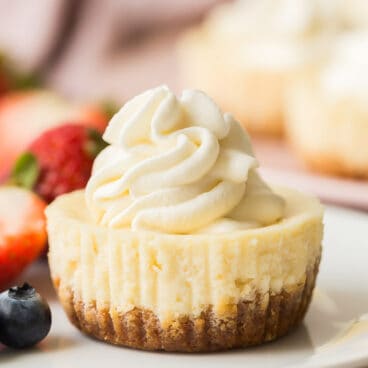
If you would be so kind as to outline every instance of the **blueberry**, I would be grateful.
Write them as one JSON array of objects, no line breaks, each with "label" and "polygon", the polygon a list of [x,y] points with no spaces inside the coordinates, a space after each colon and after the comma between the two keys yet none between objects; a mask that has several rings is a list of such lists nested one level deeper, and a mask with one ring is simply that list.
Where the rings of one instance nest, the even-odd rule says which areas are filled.
[{"label": "blueberry", "polygon": [[12,348],[25,348],[33,346],[47,336],[51,326],[51,314],[50,309],[47,303],[36,291],[36,290],[26,283],[21,287],[13,287],[6,291],[0,293],[0,342]]}]

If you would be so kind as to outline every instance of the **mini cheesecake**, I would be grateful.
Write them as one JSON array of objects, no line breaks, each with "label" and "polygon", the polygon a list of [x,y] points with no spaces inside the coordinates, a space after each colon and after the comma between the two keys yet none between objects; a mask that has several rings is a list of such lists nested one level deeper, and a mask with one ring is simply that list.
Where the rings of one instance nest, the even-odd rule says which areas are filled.
[{"label": "mini cheesecake", "polygon": [[258,163],[254,155],[248,135],[231,115],[220,110],[213,100],[201,91],[185,90],[178,98],[165,86],[159,86],[137,96],[123,106],[112,118],[103,136],[108,145],[95,160],[91,177],[85,189],[58,197],[47,209],[50,271],[60,300],[72,323],[87,334],[110,343],[142,349],[190,352],[205,352],[261,344],[286,334],[302,320],[311,298],[321,254],[323,212],[318,200],[292,190],[272,188],[264,182],[257,171]]},{"label": "mini cheesecake", "polygon": [[309,69],[325,58],[331,40],[337,28],[336,19],[331,15],[337,6],[331,7],[330,12],[326,12],[320,1],[303,0],[299,1],[280,0],[276,6],[273,0],[238,0],[233,2],[222,4],[214,9],[200,26],[195,26],[184,33],[178,44],[178,57],[183,84],[202,89],[213,97],[225,111],[231,111],[250,133],[273,136],[281,135],[284,130],[284,115],[285,97],[290,83],[296,74]]},{"label": "mini cheesecake", "polygon": [[279,193],[286,199],[285,218],[271,226],[220,234],[176,235],[145,231],[113,230],[95,225],[86,207],[83,190],[59,197],[47,210],[50,251],[49,257],[52,279],[62,304],[71,322],[84,332],[97,338],[112,343],[141,349],[194,352],[219,350],[260,344],[285,335],[301,322],[309,305],[320,261],[322,233],[322,208],[317,200],[292,190],[279,189]]},{"label": "mini cheesecake", "polygon": [[359,31],[346,34],[338,38],[334,44],[333,51],[329,60],[308,73],[302,72],[294,81],[288,94],[286,109],[286,133],[291,145],[308,167],[321,173],[368,179],[368,80],[366,70],[368,63],[368,31]]}]

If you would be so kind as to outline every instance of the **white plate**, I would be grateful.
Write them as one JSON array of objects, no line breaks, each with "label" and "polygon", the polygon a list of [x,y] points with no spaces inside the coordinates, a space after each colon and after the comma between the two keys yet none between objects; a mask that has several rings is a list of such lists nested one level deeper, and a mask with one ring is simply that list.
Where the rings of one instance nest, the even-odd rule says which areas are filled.
[{"label": "white plate", "polygon": [[[368,214],[328,206],[325,218],[325,239],[321,268],[312,304],[303,325],[290,335],[275,342],[254,348],[209,354],[181,354],[144,352],[107,345],[84,336],[69,323],[60,307],[50,284],[46,265],[41,263],[31,268],[23,277],[40,290],[50,301],[53,314],[53,325],[49,336],[36,348],[26,351],[14,351],[0,347],[0,367],[26,368],[73,368],[116,367],[139,368],[148,367],[152,368],[179,367],[201,368],[232,367],[274,368],[283,367],[297,368],[356,367],[368,367],[368,322],[362,322],[360,326],[351,327],[350,322],[368,312]],[[346,331],[350,332],[350,338],[339,339],[336,343],[330,343]]]}]

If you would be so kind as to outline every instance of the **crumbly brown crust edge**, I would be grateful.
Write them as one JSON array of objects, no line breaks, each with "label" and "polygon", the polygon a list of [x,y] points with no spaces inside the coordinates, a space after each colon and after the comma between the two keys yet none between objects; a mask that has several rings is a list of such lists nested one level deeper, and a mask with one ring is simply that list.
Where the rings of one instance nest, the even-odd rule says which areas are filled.
[{"label": "crumbly brown crust edge", "polygon": [[71,322],[84,333],[98,339],[112,344],[147,350],[158,350],[182,352],[205,352],[252,346],[274,340],[285,335],[297,326],[303,319],[309,305],[314,287],[319,265],[319,258],[308,271],[304,283],[297,285],[290,291],[283,290],[276,294],[271,293],[266,295],[257,294],[253,301],[240,301],[227,316],[218,316],[210,306],[197,317],[183,316],[168,323],[163,326],[156,315],[152,311],[139,308],[135,308],[125,313],[120,313],[113,309],[96,307],[96,303],[84,304],[71,289],[59,288],[59,280],[53,280],[61,302]]}]

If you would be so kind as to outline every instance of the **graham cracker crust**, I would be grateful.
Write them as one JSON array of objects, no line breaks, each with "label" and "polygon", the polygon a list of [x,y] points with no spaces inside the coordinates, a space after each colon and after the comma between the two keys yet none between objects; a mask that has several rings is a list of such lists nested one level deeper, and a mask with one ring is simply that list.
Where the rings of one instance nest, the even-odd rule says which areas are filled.
[{"label": "graham cracker crust", "polygon": [[256,345],[271,341],[288,333],[300,323],[304,317],[311,299],[319,264],[319,258],[308,271],[304,283],[295,286],[292,291],[283,290],[279,293],[262,295],[258,293],[253,301],[241,301],[225,316],[216,314],[211,305],[197,317],[185,316],[173,320],[169,323],[161,324],[157,316],[150,310],[135,308],[125,313],[120,313],[113,308],[103,307],[97,307],[96,302],[86,304],[77,298],[75,293],[69,288],[59,288],[59,280],[54,279],[54,284],[58,292],[60,300],[71,322],[84,333],[108,343],[146,350],[158,350],[182,352],[206,352],[231,349]]}]

